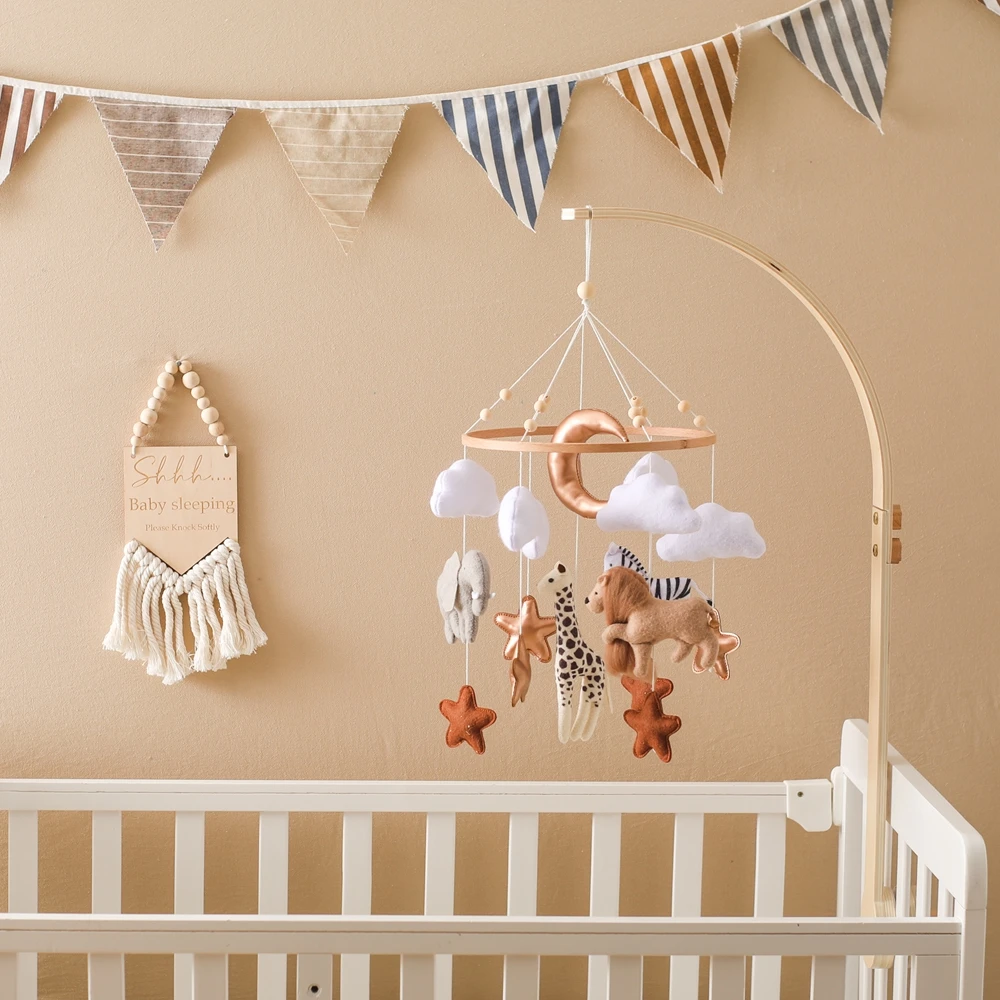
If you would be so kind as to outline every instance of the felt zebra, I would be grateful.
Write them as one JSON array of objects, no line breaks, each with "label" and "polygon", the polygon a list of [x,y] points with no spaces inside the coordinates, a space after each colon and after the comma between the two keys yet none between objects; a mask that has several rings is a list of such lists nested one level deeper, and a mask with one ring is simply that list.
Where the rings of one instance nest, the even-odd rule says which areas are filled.
[{"label": "felt zebra", "polygon": [[[554,597],[554,614],[557,622],[555,669],[558,697],[557,731],[560,742],[565,743],[571,740],[588,741],[595,731],[604,694],[606,679],[604,662],[600,655],[593,651],[582,637],[575,606],[572,575],[564,564],[558,563],[538,584],[539,593],[551,592]],[[572,706],[575,680],[579,677],[581,681],[576,717],[572,718]]]},{"label": "felt zebra", "polygon": [[648,582],[653,597],[664,600],[677,600],[689,597],[693,593],[705,597],[709,604],[713,603],[698,587],[696,583],[690,578],[676,577],[650,578],[649,574],[639,558],[631,551],[619,545],[612,543],[605,554],[604,563],[605,571],[613,567],[622,566],[638,573]]}]

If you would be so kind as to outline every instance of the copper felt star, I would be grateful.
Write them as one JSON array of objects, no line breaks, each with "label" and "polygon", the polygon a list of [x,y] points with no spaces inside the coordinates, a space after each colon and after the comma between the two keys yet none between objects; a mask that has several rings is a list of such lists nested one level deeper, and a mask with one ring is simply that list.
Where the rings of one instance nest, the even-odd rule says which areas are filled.
[{"label": "copper felt star", "polygon": [[679,717],[662,713],[661,699],[649,691],[639,708],[626,710],[624,714],[624,721],[637,733],[632,751],[637,758],[643,758],[650,750],[654,750],[662,762],[669,762],[671,758],[670,737],[680,729],[681,721]]},{"label": "copper felt star", "polygon": [[716,660],[711,664],[699,662],[697,654],[692,668],[695,673],[703,673],[711,666],[719,678],[725,680],[729,679],[730,673],[727,656],[740,646],[740,639],[738,635],[731,633],[725,633],[720,630],[719,635],[718,654]]},{"label": "copper felt star", "polygon": [[474,690],[470,685],[463,685],[460,690],[458,700],[454,701],[446,699],[440,702],[439,709],[449,723],[445,737],[447,746],[453,748],[460,746],[462,742],[466,743],[478,754],[484,754],[486,746],[482,730],[496,723],[497,715],[492,709],[478,707]]},{"label": "copper felt star", "polygon": [[539,616],[536,598],[527,594],[522,600],[520,614],[498,613],[494,616],[494,621],[509,637],[504,653],[505,660],[513,660],[517,654],[519,644],[523,644],[524,649],[543,663],[547,663],[553,658],[547,639],[556,632],[556,618]]},{"label": "copper felt star", "polygon": [[511,707],[516,707],[517,703],[525,700],[531,682],[532,674],[529,655],[521,642],[517,648],[515,656],[510,663],[509,674],[512,686]]},{"label": "copper felt star", "polygon": [[[631,708],[638,711],[651,689],[649,684],[642,680],[626,674],[621,677],[622,686],[630,693],[632,701]],[[656,694],[661,701],[672,693],[673,685],[668,678],[656,678]]]}]

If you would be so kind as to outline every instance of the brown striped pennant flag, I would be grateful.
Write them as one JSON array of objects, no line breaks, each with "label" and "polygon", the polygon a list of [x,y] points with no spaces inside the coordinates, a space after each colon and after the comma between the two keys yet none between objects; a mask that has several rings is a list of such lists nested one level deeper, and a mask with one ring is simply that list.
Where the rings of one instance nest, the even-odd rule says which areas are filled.
[{"label": "brown striped pennant flag", "polygon": [[95,104],[150,232],[155,250],[159,250],[177,219],[188,197],[201,177],[224,129],[235,111],[231,108],[172,105],[107,98],[93,98]]},{"label": "brown striped pennant flag", "polygon": [[63,93],[56,90],[37,90],[17,85],[3,85],[0,89],[0,183],[7,179],[13,167],[38,135],[52,113],[61,101]]},{"label": "brown striped pennant flag", "polygon": [[741,40],[737,31],[662,58],[639,63],[608,76],[606,80],[656,128],[665,136],[721,191],[723,169],[729,144],[731,119],[736,86]]},{"label": "brown striped pennant flag", "polygon": [[322,213],[346,253],[352,244],[393,147],[407,109],[405,104],[365,107],[266,110],[267,119],[301,183]]}]

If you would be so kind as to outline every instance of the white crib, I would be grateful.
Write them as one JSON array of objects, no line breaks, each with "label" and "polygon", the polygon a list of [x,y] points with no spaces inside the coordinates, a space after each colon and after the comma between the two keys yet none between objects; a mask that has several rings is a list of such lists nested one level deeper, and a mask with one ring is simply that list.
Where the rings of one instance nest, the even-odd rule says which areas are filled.
[{"label": "white crib", "polygon": [[[897,917],[861,919],[866,723],[850,720],[843,728],[841,762],[830,779],[760,783],[223,782],[219,781],[0,781],[0,807],[9,814],[9,913],[0,916],[0,998],[37,1000],[37,954],[87,954],[90,1000],[125,1000],[124,954],[174,954],[174,1000],[224,1000],[228,995],[228,955],[256,955],[258,1000],[285,1000],[289,988],[287,955],[296,955],[294,997],[303,1000],[335,997],[333,956],[339,955],[339,996],[351,1000],[369,997],[369,955],[399,955],[401,1000],[442,1000],[452,995],[452,955],[503,956],[503,996],[509,1000],[538,998],[540,956],[589,956],[586,999],[640,1000],[645,956],[670,956],[670,1000],[695,1000],[700,994],[700,956],[707,956],[709,1000],[779,1000],[782,956],[810,956],[812,1000],[982,1000],[987,863],[982,837],[909,765],[892,751],[891,818]],[[258,915],[204,915],[205,815],[214,811],[259,813]],[[289,814],[299,812],[343,813],[342,913],[337,915],[288,915]],[[38,816],[52,810],[92,813],[92,914],[38,913]],[[590,917],[536,916],[539,814],[580,812],[591,816]],[[671,917],[618,917],[622,818],[625,814],[672,814],[675,826]],[[507,916],[453,915],[457,818],[459,812],[509,815]],[[382,813],[426,813],[424,915],[372,915],[372,815]],[[757,816],[754,917],[701,917],[704,829],[707,813]],[[122,915],[122,812],[174,813],[174,914]],[[786,821],[815,832],[838,825],[837,917],[784,916]],[[859,955],[897,955],[893,969],[871,971]]]}]

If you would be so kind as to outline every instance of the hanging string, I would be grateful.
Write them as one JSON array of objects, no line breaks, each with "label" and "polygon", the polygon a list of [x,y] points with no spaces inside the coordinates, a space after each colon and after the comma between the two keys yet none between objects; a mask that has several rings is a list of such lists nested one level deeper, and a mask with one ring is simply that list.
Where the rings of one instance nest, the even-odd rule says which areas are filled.
[{"label": "hanging string", "polygon": [[[592,331],[600,346],[610,367],[618,382],[627,403],[631,404],[631,399],[634,394],[623,372],[612,355],[606,343],[593,322],[593,314],[588,314],[587,318]],[[647,441],[652,441],[652,436],[644,425],[641,429]]]},{"label": "hanging string", "polygon": [[[585,219],[585,280],[589,282],[591,271],[592,233],[592,223],[593,221],[592,216]],[[593,206],[587,205],[586,207],[589,211]]]},{"label": "hanging string", "polygon": [[[558,377],[567,358],[579,336],[585,320],[586,312],[582,313],[577,322],[576,328],[557,367],[544,391],[544,395],[549,395],[555,382]],[[520,441],[524,441],[528,436],[529,432],[525,430]]]},{"label": "hanging string", "polygon": [[[531,560],[525,557],[525,589],[529,594],[531,589],[530,578],[530,572]],[[532,492],[532,467],[533,453],[528,452],[528,491]]]},{"label": "hanging string", "polygon": [[[714,503],[715,499],[715,443],[710,448],[710,501]],[[716,560],[713,556],[711,566],[711,598],[714,607],[715,601],[716,579]]]}]

